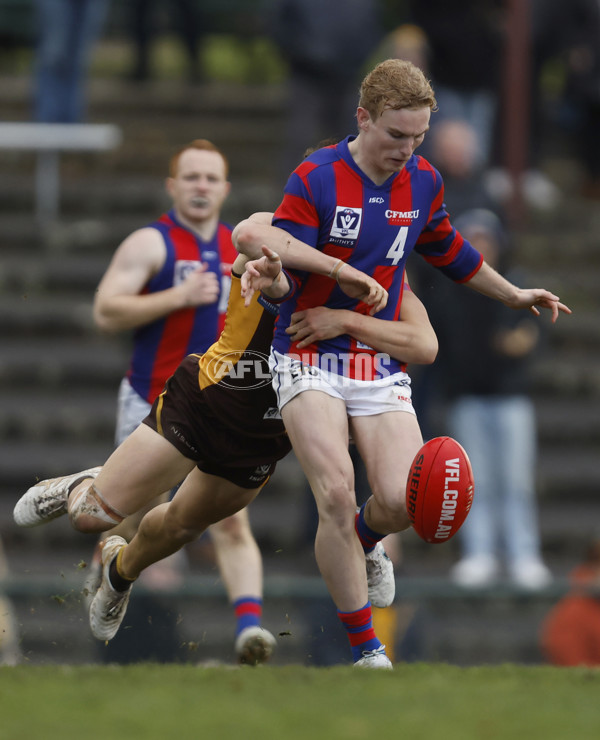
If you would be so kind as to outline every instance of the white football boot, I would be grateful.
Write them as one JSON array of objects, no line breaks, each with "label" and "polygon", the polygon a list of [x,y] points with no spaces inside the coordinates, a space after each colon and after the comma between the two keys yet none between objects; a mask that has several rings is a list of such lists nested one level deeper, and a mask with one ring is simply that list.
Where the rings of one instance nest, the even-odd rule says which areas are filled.
[{"label": "white football boot", "polygon": [[101,583],[90,604],[89,619],[92,634],[98,639],[104,641],[112,639],[116,634],[125,615],[131,591],[131,586],[124,591],[116,591],[110,583],[109,574],[110,565],[122,547],[127,546],[127,541],[122,537],[114,535],[105,540],[101,554],[102,574]]},{"label": "white football boot", "polygon": [[276,645],[276,641],[273,635],[267,630],[262,627],[254,625],[244,628],[239,634],[236,639],[235,648],[239,663],[254,666],[266,662],[270,657]]},{"label": "white football boot", "polygon": [[102,467],[96,467],[72,475],[44,480],[29,488],[16,504],[13,511],[13,517],[16,524],[21,527],[35,527],[60,517],[67,513],[67,507],[69,491],[75,484],[87,478],[95,479]]},{"label": "white football boot", "polygon": [[384,608],[391,605],[395,596],[395,581],[393,565],[386,553],[383,544],[380,541],[371,552],[365,554],[368,588],[368,595],[371,605],[380,608]]},{"label": "white football boot", "polygon": [[393,665],[385,653],[385,645],[381,645],[379,648],[369,651],[363,651],[362,656],[364,656],[354,663],[354,667],[361,668],[374,669],[393,670]]},{"label": "white football boot", "polygon": [[82,601],[85,608],[88,613],[93,597],[101,584],[102,576],[102,564],[101,559],[102,545],[99,541],[95,546],[91,561],[88,565],[87,572],[82,585]]}]

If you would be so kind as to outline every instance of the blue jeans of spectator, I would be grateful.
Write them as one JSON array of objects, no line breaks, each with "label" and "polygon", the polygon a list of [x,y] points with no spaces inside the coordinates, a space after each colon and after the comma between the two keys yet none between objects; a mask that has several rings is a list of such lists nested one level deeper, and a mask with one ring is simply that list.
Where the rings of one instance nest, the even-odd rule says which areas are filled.
[{"label": "blue jeans of spectator", "polygon": [[93,44],[101,34],[109,0],[36,0],[38,37],[36,49],[34,114],[37,121],[43,122],[75,123],[84,120],[86,106],[86,78]]},{"label": "blue jeans of spectator", "polygon": [[464,447],[471,461],[475,484],[474,502],[470,513],[460,532],[463,557],[496,556],[503,544],[508,563],[540,558],[539,529],[535,496],[537,437],[534,405],[527,396],[467,396],[454,401],[449,410],[449,431]]}]

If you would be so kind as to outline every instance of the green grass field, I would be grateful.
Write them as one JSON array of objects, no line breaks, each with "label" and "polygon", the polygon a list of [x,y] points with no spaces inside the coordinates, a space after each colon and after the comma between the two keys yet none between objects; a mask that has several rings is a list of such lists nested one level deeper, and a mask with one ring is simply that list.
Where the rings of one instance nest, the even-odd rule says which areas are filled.
[{"label": "green grass field", "polygon": [[241,740],[294,740],[301,739],[355,740],[399,738],[406,740],[501,740],[598,740],[600,736],[600,671],[507,665],[496,667],[461,668],[440,664],[397,665],[393,673],[361,671],[348,667],[321,669],[296,666],[281,667],[241,668],[140,664],[132,667],[94,666],[25,666],[0,668],[0,740],[93,740],[180,739]]}]

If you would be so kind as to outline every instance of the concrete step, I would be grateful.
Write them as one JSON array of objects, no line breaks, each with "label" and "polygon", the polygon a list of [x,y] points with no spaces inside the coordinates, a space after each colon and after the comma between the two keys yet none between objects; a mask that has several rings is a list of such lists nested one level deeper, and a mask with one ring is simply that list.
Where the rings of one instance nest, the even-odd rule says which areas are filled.
[{"label": "concrete step", "polygon": [[600,366],[597,348],[593,344],[586,347],[574,349],[553,356],[545,362],[536,364],[532,371],[532,382],[535,389],[536,395],[547,395],[565,398],[586,398],[597,399],[600,395]]},{"label": "concrete step", "polygon": [[3,342],[0,357],[0,381],[13,389],[38,387],[43,388],[50,388],[66,396],[76,388],[90,389],[96,386],[117,388],[120,379],[128,367],[129,357],[129,348],[124,341],[97,336],[93,338],[82,338],[77,342],[60,342],[56,338],[28,339],[11,338]]},{"label": "concrete step", "polygon": [[61,218],[57,223],[40,226],[32,216],[31,208],[20,212],[2,213],[3,239],[9,254],[20,252],[24,259],[30,257],[43,259],[47,257],[56,259],[70,252],[85,256],[103,256],[106,267],[111,255],[122,240],[133,230],[150,222],[158,214],[116,214],[108,218],[105,213],[102,217],[91,218],[80,213],[75,216]]},{"label": "concrete step", "polygon": [[103,464],[113,449],[112,442],[108,440],[92,441],[82,441],[73,439],[66,443],[61,440],[55,441],[43,440],[16,441],[4,440],[0,452],[1,485],[3,490],[11,489],[19,495],[38,480],[56,477]]},{"label": "concrete step", "polygon": [[0,285],[4,294],[8,298],[8,294],[37,303],[44,301],[48,304],[56,300],[76,300],[87,303],[91,307],[94,292],[110,260],[110,253],[89,253],[84,249],[59,255],[39,250],[35,253],[25,253],[21,250],[8,248],[4,249],[0,273]]},{"label": "concrete step", "polygon": [[54,389],[46,390],[39,388],[18,392],[14,390],[10,392],[4,391],[0,392],[0,406],[3,412],[0,421],[0,439],[16,441],[20,440],[25,444],[30,440],[66,441],[67,445],[73,439],[93,441],[113,439],[117,404],[117,388],[91,388],[85,389],[76,389],[66,394],[58,394]]},{"label": "concrete step", "polygon": [[[157,213],[161,211],[167,203],[163,179],[152,176],[136,175],[132,173],[122,176],[112,171],[96,172],[93,167],[83,167],[80,162],[78,172],[75,166],[78,160],[73,158],[73,166],[69,167],[69,162],[62,162],[60,199],[62,215],[77,214],[91,220],[97,217],[109,219],[115,213],[125,214],[135,222],[136,217],[145,219],[147,212]],[[0,195],[2,199],[1,213],[14,213],[18,211],[30,211],[34,201],[34,179],[23,162],[17,162],[18,170],[12,172],[0,172]]]},{"label": "concrete step", "polygon": [[[148,224],[169,207],[162,185],[165,174],[164,170],[158,175],[144,177],[113,173],[98,177],[81,177],[62,180],[60,222],[40,229],[31,216],[34,203],[33,178],[25,175],[22,183],[13,188],[10,174],[0,174],[0,216],[5,226],[5,243],[12,248],[20,248],[30,252],[33,248],[49,246],[56,251],[78,250],[107,250],[110,254],[129,233]],[[233,188],[223,208],[222,218],[232,226],[256,211],[274,211],[282,197],[284,182],[278,183],[275,177],[264,176],[264,167],[258,170],[263,176],[245,175],[231,176]]]},{"label": "concrete step", "polygon": [[546,270],[551,267],[555,274],[559,274],[564,267],[568,275],[574,269],[576,273],[583,266],[596,268],[600,263],[600,256],[598,252],[596,235],[600,226],[600,211],[596,202],[574,197],[564,199],[553,212],[547,212],[531,225],[524,225],[516,236],[515,257],[518,264],[534,269]]},{"label": "concrete step", "polygon": [[597,295],[597,289],[593,293],[590,280],[589,294],[582,284],[571,286],[571,290],[578,295],[577,303],[571,303],[574,307],[571,315],[561,314],[558,321],[548,329],[546,338],[550,346],[544,354],[550,358],[557,352],[569,352],[583,345],[591,352],[600,350],[600,328],[598,320],[598,313],[600,306]]},{"label": "concrete step", "polygon": [[593,398],[589,397],[573,398],[551,397],[537,400],[536,405],[538,433],[540,440],[544,445],[553,444],[560,444],[566,448],[583,447],[600,443],[600,397]]},{"label": "concrete step", "polygon": [[[81,171],[83,163],[88,171],[165,176],[167,163],[175,150],[196,138],[208,138],[220,146],[226,153],[231,163],[233,181],[237,176],[250,175],[260,180],[275,173],[280,162],[279,155],[284,136],[285,88],[277,85],[259,85],[255,86],[211,84],[192,86],[171,81],[159,81],[141,85],[122,80],[93,80],[89,84],[91,122],[110,122],[120,126],[124,142],[118,150],[100,155],[65,155],[61,160],[63,168]],[[29,120],[27,83],[10,78],[3,89],[2,97],[7,107],[6,120]],[[35,159],[30,153],[0,152],[0,173],[14,170],[17,161],[29,171],[33,171]]]},{"label": "concrete step", "polygon": [[35,295],[25,294],[20,296],[3,295],[0,299],[0,334],[3,338],[18,337],[22,339],[29,336],[33,339],[42,336],[46,338],[53,337],[68,337],[75,339],[96,333],[92,315],[92,308],[90,302],[59,295]]},{"label": "concrete step", "polygon": [[[210,81],[205,83],[191,84],[185,80],[150,80],[142,83],[114,77],[108,78],[93,76],[88,80],[88,95],[92,115],[95,120],[131,121],[135,123],[149,123],[154,114],[172,114],[176,119],[197,116],[223,114],[233,117],[245,117],[250,122],[281,116],[286,106],[287,92],[285,84],[256,84]],[[28,75],[14,75],[2,74],[0,78],[1,97],[6,107],[6,120],[28,120],[33,83]]]},{"label": "concrete step", "polygon": [[563,443],[558,444],[547,444],[540,450],[538,468],[539,494],[547,498],[559,501],[565,501],[588,502],[596,500],[600,489],[600,461],[598,457],[596,444],[584,447],[577,445],[567,449]]}]

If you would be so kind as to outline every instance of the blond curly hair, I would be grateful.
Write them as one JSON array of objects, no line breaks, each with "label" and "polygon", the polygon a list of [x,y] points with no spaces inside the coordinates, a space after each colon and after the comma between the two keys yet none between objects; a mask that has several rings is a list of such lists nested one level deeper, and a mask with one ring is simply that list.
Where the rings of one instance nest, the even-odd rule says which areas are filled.
[{"label": "blond curly hair", "polygon": [[426,78],[422,70],[407,60],[399,59],[389,59],[377,65],[364,79],[360,88],[359,106],[366,109],[374,121],[387,109],[397,110],[404,108],[414,109],[428,107],[433,111],[437,109],[437,105],[433,89],[430,82]]}]

